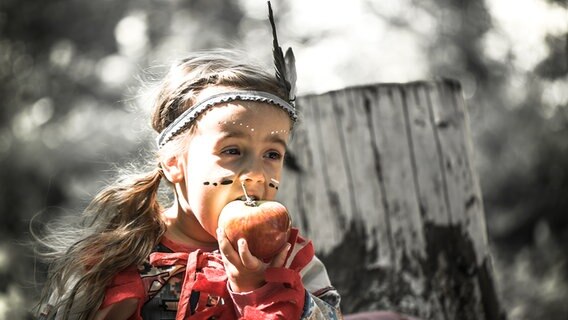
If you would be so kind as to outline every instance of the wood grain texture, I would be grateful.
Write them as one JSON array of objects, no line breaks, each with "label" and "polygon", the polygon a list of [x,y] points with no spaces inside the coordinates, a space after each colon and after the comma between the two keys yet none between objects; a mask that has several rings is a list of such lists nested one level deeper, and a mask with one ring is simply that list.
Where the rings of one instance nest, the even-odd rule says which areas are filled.
[{"label": "wood grain texture", "polygon": [[348,88],[323,94],[300,97],[297,103],[302,116],[289,147],[299,168],[285,171],[278,198],[288,207],[295,225],[314,242],[319,256],[326,264],[332,281],[342,294],[344,312],[384,309],[396,310],[427,319],[498,319],[502,314],[495,294],[485,224],[482,199],[473,162],[473,152],[466,109],[459,83],[451,80],[400,84],[381,84]]}]

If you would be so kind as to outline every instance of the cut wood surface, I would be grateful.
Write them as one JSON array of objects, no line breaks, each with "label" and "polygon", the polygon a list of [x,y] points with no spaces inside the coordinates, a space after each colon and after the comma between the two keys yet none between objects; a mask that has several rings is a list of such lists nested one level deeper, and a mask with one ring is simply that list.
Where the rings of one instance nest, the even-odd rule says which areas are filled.
[{"label": "cut wood surface", "polygon": [[314,242],[318,254],[326,265],[333,283],[341,291],[343,312],[386,309],[396,310],[426,319],[500,319],[502,315],[495,292],[484,217],[482,197],[473,164],[473,151],[464,99],[458,82],[449,80],[400,84],[381,84],[349,88],[318,95],[301,96],[296,103],[302,117],[289,147],[290,154],[278,197],[289,209],[296,227]]}]

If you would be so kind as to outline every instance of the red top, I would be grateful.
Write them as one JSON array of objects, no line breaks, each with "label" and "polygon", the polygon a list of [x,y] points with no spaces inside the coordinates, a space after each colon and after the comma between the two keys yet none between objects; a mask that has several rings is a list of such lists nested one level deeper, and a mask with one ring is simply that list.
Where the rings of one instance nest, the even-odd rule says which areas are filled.
[{"label": "red top", "polygon": [[[107,289],[101,309],[122,301],[133,298],[138,300],[138,310],[128,319],[133,320],[142,319],[141,311],[145,304],[155,297],[165,285],[174,284],[180,287],[182,291],[169,290],[178,293],[177,302],[168,302],[176,313],[176,320],[195,319],[207,319],[215,315],[218,319],[299,319],[302,313],[306,292],[299,273],[314,257],[313,244],[298,235],[298,229],[292,229],[289,240],[292,245],[288,255],[286,263],[287,268],[267,268],[266,273],[267,284],[251,292],[237,293],[230,290],[220,254],[215,248],[199,248],[191,247],[163,238],[160,244],[171,252],[154,251],[143,266],[133,266],[117,274]],[[149,316],[153,320],[157,317]]]}]

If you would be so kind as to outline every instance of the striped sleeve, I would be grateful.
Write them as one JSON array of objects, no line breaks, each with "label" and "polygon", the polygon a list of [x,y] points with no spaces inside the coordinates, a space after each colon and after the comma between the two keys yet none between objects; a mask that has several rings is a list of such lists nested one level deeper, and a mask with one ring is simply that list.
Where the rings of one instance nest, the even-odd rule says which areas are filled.
[{"label": "striped sleeve", "polygon": [[315,256],[312,242],[297,235],[295,243],[287,260],[286,267],[298,271],[301,277],[306,293],[303,311],[301,317],[302,320],[314,320],[343,319],[340,309],[340,296],[337,290],[332,286],[326,269],[323,263]]},{"label": "striped sleeve", "polygon": [[340,309],[340,296],[338,292],[330,283],[327,273],[323,264],[315,255],[314,258],[306,268],[302,271],[304,284],[307,292],[301,320],[313,320],[342,319],[342,315]]}]

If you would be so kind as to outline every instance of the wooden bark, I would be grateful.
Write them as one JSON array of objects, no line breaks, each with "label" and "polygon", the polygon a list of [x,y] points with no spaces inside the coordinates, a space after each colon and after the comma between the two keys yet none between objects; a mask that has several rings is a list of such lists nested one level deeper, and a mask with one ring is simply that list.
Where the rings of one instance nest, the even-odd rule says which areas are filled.
[{"label": "wooden bark", "polygon": [[391,309],[427,319],[497,319],[502,317],[495,290],[488,246],[481,193],[473,165],[471,140],[464,100],[459,83],[448,79],[434,82],[417,82],[405,84],[382,84],[349,88],[323,94],[300,97],[297,104],[302,119],[295,133],[289,149],[291,154],[280,189],[279,199],[288,207],[295,225],[314,242],[319,256],[326,264],[333,283],[342,293],[342,307],[345,313],[366,310]]}]

